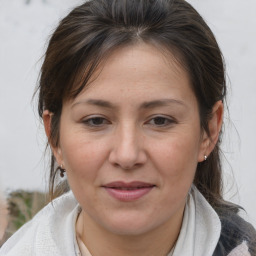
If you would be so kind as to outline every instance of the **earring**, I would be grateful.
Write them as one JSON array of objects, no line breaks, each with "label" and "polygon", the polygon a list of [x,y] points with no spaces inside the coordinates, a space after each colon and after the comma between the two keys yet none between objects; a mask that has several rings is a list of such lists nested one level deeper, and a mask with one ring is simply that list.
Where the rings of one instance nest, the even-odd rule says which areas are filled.
[{"label": "earring", "polygon": [[204,160],[206,161],[207,160],[207,156],[205,154],[204,156]]},{"label": "earring", "polygon": [[60,166],[56,169],[60,171],[60,177],[63,178],[64,177],[65,169],[64,170],[62,163],[61,166]]}]

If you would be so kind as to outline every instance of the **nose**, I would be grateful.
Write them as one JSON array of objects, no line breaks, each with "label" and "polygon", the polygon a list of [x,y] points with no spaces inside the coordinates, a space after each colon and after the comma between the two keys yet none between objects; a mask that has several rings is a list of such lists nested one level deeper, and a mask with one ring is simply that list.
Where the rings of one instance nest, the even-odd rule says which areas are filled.
[{"label": "nose", "polygon": [[110,163],[125,170],[130,170],[141,166],[145,163],[147,159],[147,155],[144,146],[144,140],[143,136],[134,126],[130,125],[126,125],[118,128],[115,132],[113,140],[113,146],[111,151],[109,155],[109,159]]}]

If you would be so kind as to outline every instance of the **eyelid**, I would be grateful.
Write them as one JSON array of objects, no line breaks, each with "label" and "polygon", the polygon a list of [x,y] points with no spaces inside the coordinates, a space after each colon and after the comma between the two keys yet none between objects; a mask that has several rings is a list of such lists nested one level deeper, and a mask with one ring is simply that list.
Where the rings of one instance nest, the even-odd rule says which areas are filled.
[{"label": "eyelid", "polygon": [[149,124],[149,122],[157,118],[161,118],[165,119],[170,123],[161,125],[155,125],[154,123],[154,126],[164,127],[165,126],[169,126],[173,124],[177,123],[177,120],[174,118],[170,116],[161,114],[158,114],[151,116],[146,123],[147,124]]},{"label": "eyelid", "polygon": [[[91,127],[100,127],[111,123],[105,116],[94,114],[96,115],[90,115],[85,117],[80,121],[84,124]],[[100,119],[104,120],[104,123],[102,124],[96,125],[98,124],[90,124],[89,122],[95,119]]]}]

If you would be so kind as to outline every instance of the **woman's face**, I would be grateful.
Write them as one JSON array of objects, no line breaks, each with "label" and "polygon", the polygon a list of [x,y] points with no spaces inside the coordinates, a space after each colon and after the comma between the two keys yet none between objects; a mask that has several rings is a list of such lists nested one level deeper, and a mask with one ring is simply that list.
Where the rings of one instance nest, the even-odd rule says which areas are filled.
[{"label": "woman's face", "polygon": [[58,163],[63,165],[67,172],[69,183],[74,194],[80,204],[87,219],[101,228],[116,234],[141,234],[165,225],[170,224],[182,218],[186,197],[193,180],[198,162],[203,160],[205,147],[204,136],[200,128],[199,112],[196,98],[191,88],[188,74],[177,63],[171,55],[165,57],[155,47],[144,44],[138,44],[120,49],[114,52],[94,76],[89,87],[77,96],[74,100],[64,103],[60,124],[60,143],[58,148],[54,150]]}]

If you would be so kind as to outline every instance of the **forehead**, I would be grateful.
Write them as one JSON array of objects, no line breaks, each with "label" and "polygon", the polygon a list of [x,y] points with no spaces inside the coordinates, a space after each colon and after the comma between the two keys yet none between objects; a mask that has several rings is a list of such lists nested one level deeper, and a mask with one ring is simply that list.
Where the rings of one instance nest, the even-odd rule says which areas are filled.
[{"label": "forehead", "polygon": [[88,83],[83,90],[75,99],[75,101],[82,97],[96,95],[102,97],[107,97],[109,93],[115,92],[115,96],[119,93],[127,93],[127,95],[134,96],[141,92],[145,96],[149,90],[155,93],[161,94],[166,94],[166,86],[170,89],[176,90],[176,93],[188,92],[191,93],[191,88],[188,74],[171,52],[157,49],[155,46],[143,43],[139,43],[139,44],[127,46],[116,50],[101,62],[96,70],[92,75]]}]

